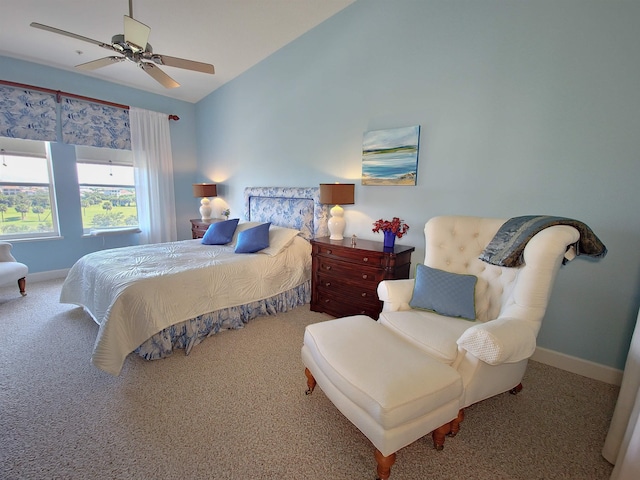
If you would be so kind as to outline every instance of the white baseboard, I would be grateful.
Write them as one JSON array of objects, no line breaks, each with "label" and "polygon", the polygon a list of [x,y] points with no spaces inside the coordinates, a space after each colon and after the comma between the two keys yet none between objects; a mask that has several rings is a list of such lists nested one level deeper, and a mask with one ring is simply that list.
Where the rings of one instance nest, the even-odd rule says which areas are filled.
[{"label": "white baseboard", "polygon": [[593,362],[540,347],[537,347],[531,359],[532,360],[583,376],[615,385],[621,385],[623,371]]},{"label": "white baseboard", "polygon": [[62,278],[66,277],[70,269],[68,268],[66,269],[55,270],[33,273],[29,273],[27,277],[27,282],[32,283],[45,281]]}]

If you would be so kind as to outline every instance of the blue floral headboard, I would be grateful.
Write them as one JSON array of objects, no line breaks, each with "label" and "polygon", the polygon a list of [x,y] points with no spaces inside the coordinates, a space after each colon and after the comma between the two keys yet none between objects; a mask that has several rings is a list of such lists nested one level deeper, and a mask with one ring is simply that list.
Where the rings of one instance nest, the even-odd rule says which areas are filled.
[{"label": "blue floral headboard", "polygon": [[303,237],[308,239],[328,235],[328,223],[329,211],[328,206],[319,203],[319,187],[246,187],[245,192],[245,220],[250,221],[271,222],[273,225],[297,229],[301,231]]}]

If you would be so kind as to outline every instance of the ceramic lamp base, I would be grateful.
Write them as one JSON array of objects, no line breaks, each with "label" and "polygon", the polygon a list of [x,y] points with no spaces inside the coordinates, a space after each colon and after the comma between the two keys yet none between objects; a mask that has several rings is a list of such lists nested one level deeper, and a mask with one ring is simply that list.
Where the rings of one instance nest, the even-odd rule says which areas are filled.
[{"label": "ceramic lamp base", "polygon": [[202,198],[201,201],[201,205],[199,209],[199,211],[201,215],[201,219],[203,220],[207,220],[211,219],[212,207],[211,209],[210,200],[207,198]]},{"label": "ceramic lamp base", "polygon": [[328,226],[330,233],[330,240],[341,240],[344,238],[343,235],[345,229],[346,223],[343,216],[344,212],[343,208],[338,205],[336,205],[330,209],[331,217],[328,221]]}]

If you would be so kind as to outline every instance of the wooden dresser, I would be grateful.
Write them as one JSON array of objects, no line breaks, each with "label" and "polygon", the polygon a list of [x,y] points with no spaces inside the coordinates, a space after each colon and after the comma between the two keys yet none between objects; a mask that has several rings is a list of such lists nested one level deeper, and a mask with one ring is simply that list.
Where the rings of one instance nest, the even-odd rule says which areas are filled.
[{"label": "wooden dresser", "polygon": [[208,220],[196,219],[190,219],[191,224],[192,236],[193,239],[202,238],[211,223],[214,223],[225,220],[223,219],[213,218]]},{"label": "wooden dresser", "polygon": [[396,279],[409,278],[411,263],[411,255],[415,248],[411,246],[397,245],[392,249],[384,249],[383,243],[358,239],[355,247],[351,247],[351,239],[331,240],[327,236],[311,240],[312,248],[312,295],[310,307],[312,311],[322,312],[338,317],[362,314],[377,319],[382,309],[382,304],[377,295],[377,287],[380,281],[387,279]]}]

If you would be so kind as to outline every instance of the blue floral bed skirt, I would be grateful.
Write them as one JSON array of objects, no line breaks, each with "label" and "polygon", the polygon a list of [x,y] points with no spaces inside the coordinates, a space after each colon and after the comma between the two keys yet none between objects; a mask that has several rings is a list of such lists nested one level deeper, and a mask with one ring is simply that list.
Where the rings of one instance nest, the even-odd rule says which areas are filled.
[{"label": "blue floral bed skirt", "polygon": [[195,318],[168,327],[147,340],[133,352],[148,360],[153,360],[163,358],[172,354],[174,349],[184,349],[187,356],[191,349],[207,337],[225,329],[240,329],[251,320],[260,316],[273,315],[309,303],[311,296],[311,280],[308,281],[288,291],[266,299],[201,315]]}]

